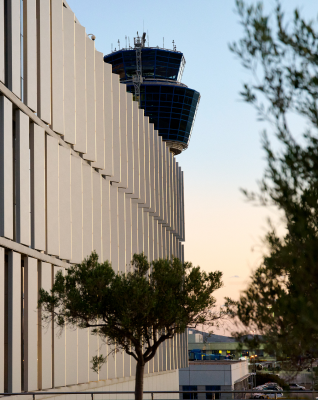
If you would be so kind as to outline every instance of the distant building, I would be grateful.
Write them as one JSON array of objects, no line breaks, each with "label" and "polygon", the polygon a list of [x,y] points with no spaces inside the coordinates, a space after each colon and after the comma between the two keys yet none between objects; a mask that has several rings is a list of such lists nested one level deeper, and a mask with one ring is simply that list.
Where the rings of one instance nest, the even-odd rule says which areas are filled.
[{"label": "distant building", "polygon": [[[207,391],[211,390],[215,391],[219,390],[223,391],[240,390],[247,390],[249,378],[248,365],[248,361],[237,361],[226,360],[222,361],[190,361],[188,368],[181,368],[179,371],[179,377],[180,391],[188,391],[189,393],[180,394],[180,400],[186,399],[205,400],[212,400],[212,394],[206,393],[196,394],[195,391]],[[221,399],[232,398],[233,394],[221,394],[215,393],[215,399]],[[235,398],[239,398],[239,395],[235,395]]]},{"label": "distant building", "polygon": [[263,344],[257,349],[249,349],[246,344],[242,344],[236,339],[232,337],[211,334],[193,329],[189,329],[188,336],[188,344],[189,360],[207,359],[212,358],[209,356],[218,356],[221,360],[227,357],[238,360],[241,357],[249,357],[255,354],[261,359],[263,358],[270,359],[274,357],[274,355],[267,354],[264,350]]}]

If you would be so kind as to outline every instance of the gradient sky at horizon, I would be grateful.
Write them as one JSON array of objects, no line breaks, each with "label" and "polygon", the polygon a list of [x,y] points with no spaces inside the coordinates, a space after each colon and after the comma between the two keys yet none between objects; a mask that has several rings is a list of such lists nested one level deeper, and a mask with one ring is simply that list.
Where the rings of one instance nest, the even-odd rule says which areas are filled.
[{"label": "gradient sky at horizon", "polygon": [[[185,258],[208,271],[219,270],[223,272],[225,286],[216,293],[219,305],[223,303],[224,296],[238,298],[240,290],[245,288],[250,274],[260,262],[263,249],[261,239],[266,231],[266,217],[275,213],[247,204],[238,188],[257,189],[256,181],[261,178],[265,167],[264,154],[261,149],[260,132],[267,126],[258,122],[253,108],[240,100],[239,95],[243,83],[250,78],[229,50],[227,45],[243,36],[236,13],[234,0],[172,0],[149,1],[139,0],[118,2],[102,0],[67,0],[81,24],[86,27],[86,32],[96,35],[96,49],[106,54],[111,53],[111,46],[118,48],[118,38],[122,47],[125,47],[125,36],[130,37],[131,46],[136,32],[144,30],[149,33],[150,46],[163,47],[171,49],[173,39],[178,49],[184,53],[186,64],[182,82],[201,93],[201,100],[189,147],[177,159],[185,174],[185,209],[186,229]],[[291,17],[293,8],[299,7],[305,17],[317,18],[318,6],[317,0],[282,0],[287,19]],[[275,0],[264,0],[265,8],[274,8]],[[295,124],[296,129],[302,130],[302,126]],[[223,327],[217,332],[226,333]]]}]

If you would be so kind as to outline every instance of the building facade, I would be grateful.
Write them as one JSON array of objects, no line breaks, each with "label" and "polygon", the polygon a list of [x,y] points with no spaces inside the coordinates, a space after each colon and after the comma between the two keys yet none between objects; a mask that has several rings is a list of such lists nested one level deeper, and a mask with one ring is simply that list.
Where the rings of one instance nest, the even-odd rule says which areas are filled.
[{"label": "building facade", "polygon": [[[42,390],[113,390],[134,390],[135,365],[132,358],[121,352],[110,358],[97,375],[91,368],[90,361],[93,356],[108,353],[106,345],[97,337],[82,329],[67,329],[60,332],[53,326],[41,326],[41,310],[36,309],[39,288],[50,289],[56,273],[61,270],[65,272],[70,265],[80,262],[95,249],[101,261],[110,260],[115,271],[125,272],[134,253],[144,252],[150,260],[174,255],[183,260],[184,216],[183,172],[168,147],[133,98],[103,59],[103,54],[95,49],[95,42],[88,37],[85,30],[64,0],[0,0],[0,393]],[[145,389],[178,390],[178,368],[187,366],[187,338],[186,333],[162,344],[154,360],[146,366]]]},{"label": "building facade", "polygon": [[[180,391],[189,391],[190,393],[186,393],[180,394],[180,400],[186,399],[207,400],[212,400],[212,393],[198,393],[200,394],[191,393],[193,391],[219,391],[248,390],[249,376],[248,365],[248,361],[190,361],[188,367],[179,369]],[[233,397],[233,393],[222,393],[224,394],[215,393],[215,399],[221,399],[244,398],[244,395],[237,394]]]}]

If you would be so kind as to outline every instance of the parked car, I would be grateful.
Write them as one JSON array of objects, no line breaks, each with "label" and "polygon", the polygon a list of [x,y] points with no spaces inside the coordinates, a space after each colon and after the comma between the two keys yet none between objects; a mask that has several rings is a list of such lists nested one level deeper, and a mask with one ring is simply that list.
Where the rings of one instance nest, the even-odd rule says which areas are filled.
[{"label": "parked car", "polygon": [[[252,394],[252,398],[257,399],[262,399],[279,398],[283,396],[283,394],[281,393],[257,393],[257,392]],[[268,384],[255,388],[262,391],[281,392],[284,390],[279,386],[277,384],[269,385]]]},{"label": "parked car", "polygon": [[303,386],[299,385],[296,383],[290,383],[289,386],[290,389],[293,390],[305,390],[307,389]]}]

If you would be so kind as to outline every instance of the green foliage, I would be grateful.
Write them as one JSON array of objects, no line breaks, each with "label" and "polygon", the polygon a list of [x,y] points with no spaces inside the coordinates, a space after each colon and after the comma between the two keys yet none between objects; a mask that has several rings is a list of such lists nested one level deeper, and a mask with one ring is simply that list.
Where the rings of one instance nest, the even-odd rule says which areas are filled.
[{"label": "green foliage", "polygon": [[[65,324],[82,328],[93,327],[93,333],[102,337],[114,352],[123,350],[137,361],[137,376],[143,376],[143,366],[154,357],[159,345],[176,334],[181,333],[188,327],[195,327],[200,324],[213,324],[221,315],[213,311],[215,300],[212,293],[222,286],[222,273],[217,271],[209,273],[200,270],[200,267],[193,267],[191,263],[181,263],[179,259],[160,259],[149,264],[144,254],[134,254],[129,271],[116,273],[109,262],[98,263],[98,255],[94,252],[80,264],[70,267],[64,276],[61,270],[57,275],[50,294],[41,288],[38,305],[43,311],[43,320],[48,321],[54,320],[57,325],[63,328]],[[103,355],[92,359],[92,368],[97,371],[106,360],[108,355]]]},{"label": "green foliage", "polygon": [[[243,38],[229,47],[249,72],[252,80],[245,84],[241,94],[244,101],[254,106],[260,119],[271,123],[278,150],[274,150],[265,131],[262,142],[267,161],[267,167],[260,183],[258,193],[243,191],[249,200],[259,205],[273,206],[279,210],[282,216],[285,232],[280,236],[272,225],[265,239],[267,250],[259,267],[253,274],[249,285],[238,302],[228,301],[229,307],[245,326],[245,332],[257,331],[262,334],[267,351],[275,351],[277,356],[286,357],[292,363],[300,363],[305,360],[310,363],[312,358],[318,356],[318,270],[317,266],[318,258],[318,142],[317,138],[318,120],[318,38],[317,22],[305,21],[298,10],[294,11],[293,19],[286,22],[280,3],[276,0],[276,6],[272,14],[265,15],[262,2],[247,6],[243,0],[236,0],[237,10],[244,33]],[[294,116],[303,123],[304,129],[302,133],[292,132]]]},{"label": "green foliage", "polygon": [[264,385],[265,384],[269,382],[273,382],[278,384],[281,388],[285,390],[289,390],[289,385],[286,381],[275,374],[266,373],[262,373],[256,372],[256,386]]}]

